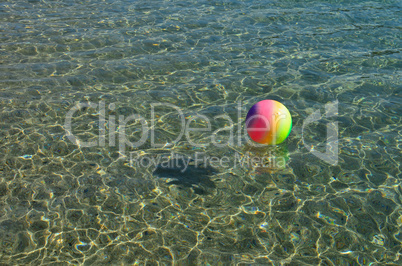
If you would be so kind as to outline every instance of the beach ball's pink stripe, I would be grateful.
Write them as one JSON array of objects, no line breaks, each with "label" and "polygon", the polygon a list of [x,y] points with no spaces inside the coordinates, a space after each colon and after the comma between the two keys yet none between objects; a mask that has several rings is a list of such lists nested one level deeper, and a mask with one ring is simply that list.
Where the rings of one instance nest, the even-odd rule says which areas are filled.
[{"label": "beach ball's pink stripe", "polygon": [[261,107],[263,107],[259,104],[255,104],[248,114],[249,121],[247,129],[250,137],[255,141],[257,142],[261,141],[264,137],[266,133],[265,131],[256,130],[254,129],[265,128],[265,124],[263,120],[260,117]]}]

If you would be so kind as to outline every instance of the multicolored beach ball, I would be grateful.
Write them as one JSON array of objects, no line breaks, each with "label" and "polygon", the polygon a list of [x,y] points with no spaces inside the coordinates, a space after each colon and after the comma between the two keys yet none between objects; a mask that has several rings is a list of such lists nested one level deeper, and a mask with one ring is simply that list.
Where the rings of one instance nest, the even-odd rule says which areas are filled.
[{"label": "multicolored beach ball", "polygon": [[246,126],[248,134],[252,140],[258,143],[274,145],[282,143],[289,135],[292,127],[292,119],[289,110],[280,102],[273,100],[263,100],[252,106],[247,115],[246,122]]}]

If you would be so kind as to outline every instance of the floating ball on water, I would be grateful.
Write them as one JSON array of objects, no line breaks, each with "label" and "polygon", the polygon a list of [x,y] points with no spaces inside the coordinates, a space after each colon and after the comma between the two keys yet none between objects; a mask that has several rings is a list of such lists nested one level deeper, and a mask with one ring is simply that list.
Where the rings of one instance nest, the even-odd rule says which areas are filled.
[{"label": "floating ball on water", "polygon": [[248,134],[253,141],[262,144],[269,144],[273,145],[282,143],[288,136],[292,127],[292,120],[291,115],[287,108],[280,102],[273,100],[263,100],[252,106],[247,115],[246,122],[246,126]]}]

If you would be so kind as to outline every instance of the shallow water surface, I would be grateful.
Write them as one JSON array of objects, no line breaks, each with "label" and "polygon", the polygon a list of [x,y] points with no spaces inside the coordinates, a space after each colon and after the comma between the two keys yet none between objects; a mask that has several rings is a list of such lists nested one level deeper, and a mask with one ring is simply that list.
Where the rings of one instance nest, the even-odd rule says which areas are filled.
[{"label": "shallow water surface", "polygon": [[[401,149],[402,142],[401,57],[401,3],[397,1],[145,1],[67,1],[0,1],[0,264],[11,265],[83,265],[175,264],[214,265],[218,264],[307,265],[401,265],[402,220]],[[250,106],[263,99],[275,99],[287,106],[293,118],[293,129],[287,140],[278,146],[254,147],[244,135],[244,120]],[[330,164],[315,156],[311,151],[326,152],[327,125],[338,128],[338,135],[328,141],[338,146],[337,163]],[[172,165],[166,168],[159,167],[178,155],[192,159],[186,172]],[[211,131],[193,131],[174,141],[185,128],[181,120],[191,121],[191,128],[207,128],[209,119]],[[225,162],[199,167],[205,162],[201,158],[227,158]],[[304,121],[319,109],[322,119],[308,125]],[[336,104],[337,112],[325,116],[327,104]],[[142,144],[137,147],[122,146],[124,139]],[[127,121],[123,128],[124,119],[134,115],[141,119]],[[93,147],[83,147],[82,142],[96,141]],[[71,113],[79,102],[83,107]],[[73,134],[81,143],[70,141]],[[71,119],[71,132],[65,120]],[[145,128],[150,130],[143,140]]]}]

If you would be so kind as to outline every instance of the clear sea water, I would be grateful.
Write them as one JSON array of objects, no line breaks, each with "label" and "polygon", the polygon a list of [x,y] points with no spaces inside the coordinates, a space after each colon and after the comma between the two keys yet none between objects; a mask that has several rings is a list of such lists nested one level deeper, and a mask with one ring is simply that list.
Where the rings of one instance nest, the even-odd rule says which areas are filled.
[{"label": "clear sea water", "polygon": [[[401,168],[402,122],[401,42],[402,6],[401,1],[153,1],[82,1],[21,0],[0,2],[0,265],[235,265],[402,265],[402,179]],[[248,109],[262,99],[275,99],[287,106],[293,118],[293,128],[287,140],[280,145],[255,148],[241,134]],[[198,154],[233,161],[251,157],[264,158],[264,163],[230,164],[201,168],[194,164],[184,172],[175,168],[160,170],[151,167],[151,159],[164,158],[174,154],[194,159]],[[338,139],[329,140],[339,147],[337,164],[330,164],[314,155],[311,151],[325,152],[327,125],[338,126]],[[98,145],[87,148],[72,142],[65,124],[69,113],[79,103],[93,103],[97,105],[76,110],[71,117],[72,132],[82,141],[98,141]],[[206,117],[210,120],[211,131],[194,131],[188,136],[201,147],[190,142],[185,136],[174,142],[183,127],[179,110],[192,127],[207,128]],[[141,140],[144,124],[152,131],[155,142],[163,145],[155,147],[149,134],[139,146],[122,148],[117,137],[123,133],[132,143]],[[323,115],[321,119],[303,127],[307,118],[318,110]],[[337,103],[338,111],[331,117],[325,117],[325,106]],[[124,133],[119,118],[135,115],[144,119],[128,121]],[[105,105],[105,121],[101,119],[100,105]],[[156,107],[152,117],[151,106],[156,103],[164,104]],[[99,130],[105,133],[104,146],[99,135]],[[211,145],[212,136],[222,145]],[[268,162],[282,160],[284,166]]]}]

